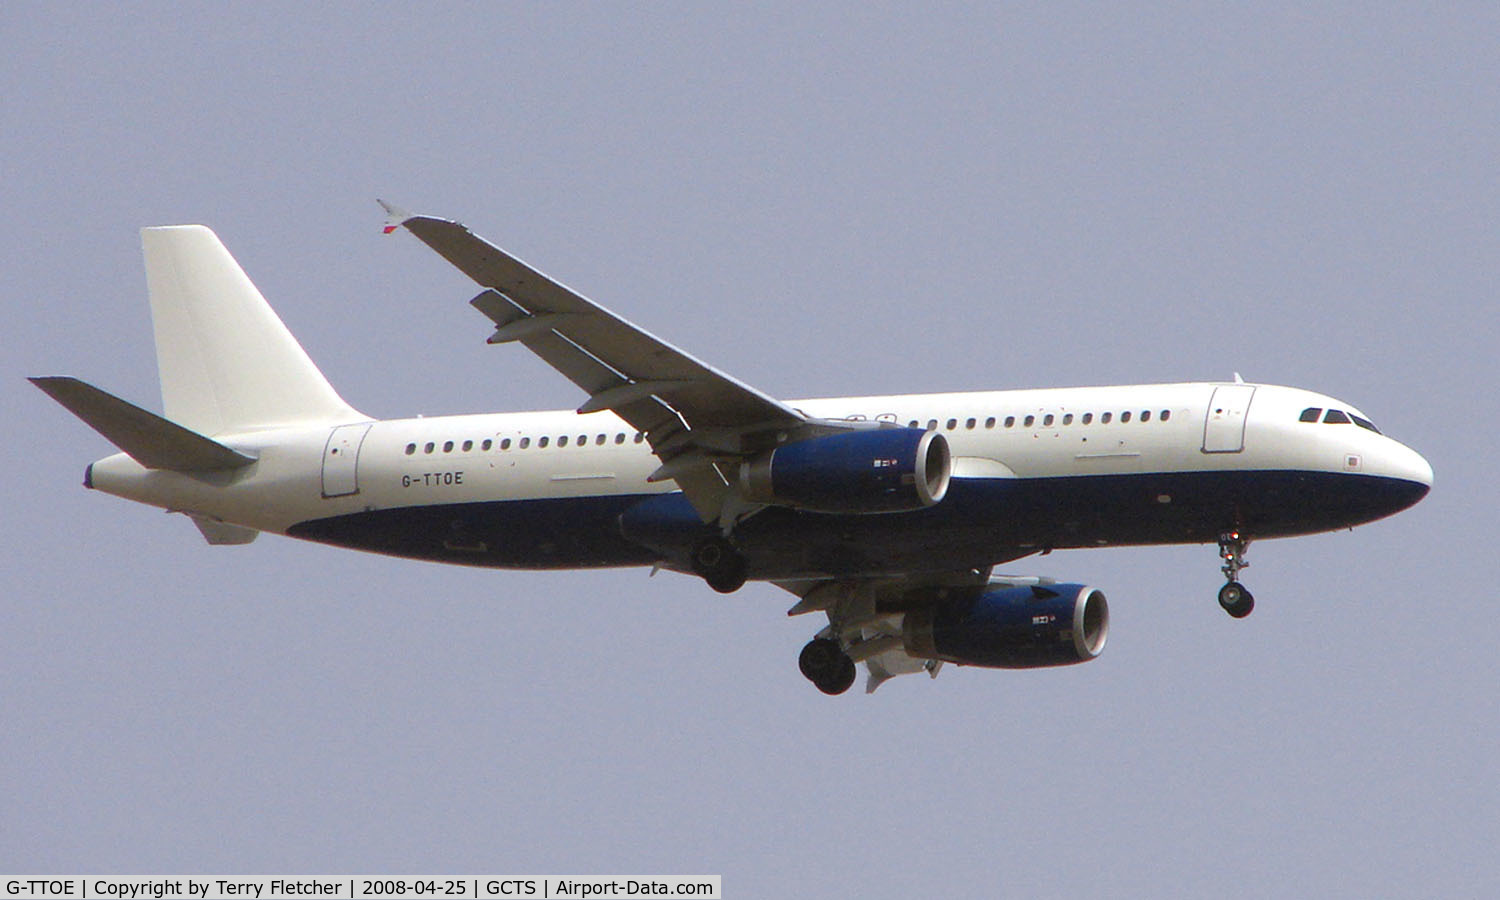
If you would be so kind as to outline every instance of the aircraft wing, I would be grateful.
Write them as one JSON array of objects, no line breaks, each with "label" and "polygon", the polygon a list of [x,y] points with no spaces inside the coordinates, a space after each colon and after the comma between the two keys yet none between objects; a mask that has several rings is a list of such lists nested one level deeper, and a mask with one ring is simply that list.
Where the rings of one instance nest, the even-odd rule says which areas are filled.
[{"label": "aircraft wing", "polygon": [[588,299],[476,235],[457,222],[426,216],[410,216],[382,202],[391,216],[386,231],[404,227],[486,289],[470,302],[496,324],[490,343],[520,342],[589,394],[579,413],[611,410],[644,434],[662,464],[651,480],[675,479],[705,522],[732,514],[730,482],[719,467],[776,443],[778,435],[796,432],[799,437],[843,429],[839,424],[812,418],[700,361]]}]

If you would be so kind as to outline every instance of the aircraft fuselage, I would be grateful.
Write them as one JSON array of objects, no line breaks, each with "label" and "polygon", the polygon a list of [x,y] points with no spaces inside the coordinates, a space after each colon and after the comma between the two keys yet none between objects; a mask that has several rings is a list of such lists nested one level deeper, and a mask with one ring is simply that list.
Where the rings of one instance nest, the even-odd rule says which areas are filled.
[{"label": "aircraft fuselage", "polygon": [[[867,575],[986,566],[1053,549],[1214,541],[1229,530],[1264,539],[1352,527],[1402,510],[1426,495],[1432,470],[1418,454],[1394,440],[1353,422],[1323,423],[1326,409],[1364,417],[1346,403],[1304,390],[1266,385],[1190,383],[804,400],[791,405],[819,418],[881,421],[935,428],[947,438],[953,458],[953,482],[941,503],[912,512],[836,515],[772,506],[739,522],[734,536],[756,579]],[[368,551],[468,565],[541,569],[661,564],[686,570],[686,554],[713,526],[704,524],[671,482],[647,483],[659,462],[632,428],[609,412],[584,415],[569,410],[388,420],[218,437],[224,444],[257,457],[256,464],[231,473],[195,474],[147,470],[122,453],[91,466],[90,486],[127,498],[270,532]],[[1319,422],[1300,421],[1307,409],[1320,409]]]}]

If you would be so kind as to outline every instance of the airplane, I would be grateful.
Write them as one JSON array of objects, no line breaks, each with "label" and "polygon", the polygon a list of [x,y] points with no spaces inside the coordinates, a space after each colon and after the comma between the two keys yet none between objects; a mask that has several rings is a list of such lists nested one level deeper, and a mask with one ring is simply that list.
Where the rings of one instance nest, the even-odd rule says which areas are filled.
[{"label": "airplane", "polygon": [[796,597],[788,615],[822,613],[828,621],[801,650],[798,669],[824,694],[844,693],[865,663],[867,693],[896,674],[937,673],[944,663],[991,668],[1057,667],[1095,659],[1106,644],[1110,614],[1104,592],[1090,585],[995,573],[996,566],[1056,549],[1217,543],[1225,582],[1217,600],[1236,619],[1250,614],[1255,600],[1239,579],[1251,541],[1353,528],[1409,508],[1429,493],[1434,473],[1422,455],[1382,433],[1357,407],[1330,396],[1290,387],[1232,381],[778,400],[712,367],[585,298],[453,221],[407,213],[383,202],[387,234],[404,228],[474,280],[482,290],[469,302],[492,322],[489,344],[521,344],[585,391],[578,409],[380,420],[353,409],[331,386],[214,233],[200,224],[141,229],[162,396],[161,416],[70,376],[29,379],[121,450],[86,467],[84,486],[188,516],[211,545],[246,544],[263,532],[400,557],[497,568],[558,569],[641,566],[697,575],[717,592],[732,593],[751,579],[772,582]]}]

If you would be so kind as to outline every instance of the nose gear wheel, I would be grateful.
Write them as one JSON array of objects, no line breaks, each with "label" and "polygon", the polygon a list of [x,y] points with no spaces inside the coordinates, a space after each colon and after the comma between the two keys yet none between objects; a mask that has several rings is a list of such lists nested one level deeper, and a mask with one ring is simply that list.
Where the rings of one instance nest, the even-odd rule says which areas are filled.
[{"label": "nose gear wheel", "polygon": [[1253,595],[1237,581],[1231,581],[1222,587],[1219,592],[1218,599],[1220,605],[1229,615],[1237,619],[1246,617],[1253,611],[1254,605]]}]

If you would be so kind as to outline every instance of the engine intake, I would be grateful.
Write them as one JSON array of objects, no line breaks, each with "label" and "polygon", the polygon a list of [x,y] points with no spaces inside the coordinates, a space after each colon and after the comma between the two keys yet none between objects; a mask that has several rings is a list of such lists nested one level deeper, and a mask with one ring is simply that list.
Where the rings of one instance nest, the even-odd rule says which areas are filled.
[{"label": "engine intake", "polygon": [[947,491],[952,469],[951,457],[946,439],[939,433],[913,428],[883,428],[847,432],[794,442],[767,452],[741,465],[740,484],[744,497],[755,502],[789,506],[818,512],[859,514],[911,511],[939,503]]},{"label": "engine intake", "polygon": [[1029,586],[987,587],[977,591],[957,593],[906,613],[903,626],[903,641],[906,652],[915,657],[944,660],[963,665],[1015,669],[1059,666],[1088,661],[1103,651],[1108,631],[1108,608],[1104,593],[1079,583]]}]

